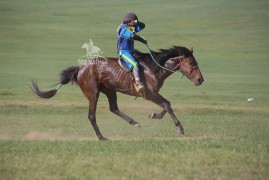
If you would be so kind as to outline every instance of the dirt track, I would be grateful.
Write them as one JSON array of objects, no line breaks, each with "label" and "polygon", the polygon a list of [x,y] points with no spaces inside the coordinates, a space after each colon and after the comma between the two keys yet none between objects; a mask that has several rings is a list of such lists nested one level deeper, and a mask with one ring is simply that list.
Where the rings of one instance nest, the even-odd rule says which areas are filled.
[{"label": "dirt track", "polygon": [[[30,106],[41,107],[83,107],[87,108],[88,106],[87,102],[63,102],[43,101],[30,101],[10,100],[0,100],[0,107],[9,106],[27,106],[32,107]],[[215,105],[205,105],[197,104],[199,105],[181,104],[172,104],[173,108],[176,109],[182,109],[180,110],[197,108],[200,109],[206,109],[211,108],[211,109],[232,110],[238,110],[252,112],[250,111],[260,112],[262,113],[269,112],[269,109],[266,107],[256,107],[254,108],[250,106],[245,106]],[[142,103],[135,103],[129,104],[131,103],[120,102],[119,105],[121,107],[130,107],[130,109],[135,108],[142,108],[146,109],[159,108],[151,102],[145,101]],[[108,102],[99,102],[98,105],[99,108],[109,108]]]},{"label": "dirt track", "polygon": [[[74,141],[72,140],[79,141],[97,141],[97,138],[89,137],[67,137],[59,136],[55,134],[33,131],[21,137],[16,138],[12,138],[12,135],[7,133],[0,134],[0,140],[22,140],[37,141],[41,140],[56,141]],[[207,135],[205,136],[192,136],[172,137],[164,137],[144,138],[135,138],[117,136],[111,137],[110,136],[110,140],[115,141],[134,141],[153,140],[199,140],[218,139],[230,139],[233,137],[225,137],[214,135]]]}]

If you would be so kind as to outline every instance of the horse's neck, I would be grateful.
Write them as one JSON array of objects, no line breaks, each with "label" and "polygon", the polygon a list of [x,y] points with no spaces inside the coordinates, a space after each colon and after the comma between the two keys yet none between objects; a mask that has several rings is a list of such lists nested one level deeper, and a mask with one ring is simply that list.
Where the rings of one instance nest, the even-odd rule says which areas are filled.
[{"label": "horse's neck", "polygon": [[163,66],[164,68],[159,71],[158,72],[157,77],[160,81],[164,81],[167,78],[172,74],[174,73],[172,72],[176,70],[174,69],[176,69],[179,62],[178,62],[179,60],[176,56],[175,58],[171,58],[165,62],[164,66]]},{"label": "horse's neck", "polygon": [[154,89],[155,91],[159,91],[161,87],[162,87],[164,82],[169,76],[173,74],[173,72],[171,72],[164,69],[174,70],[177,64],[177,62],[173,62],[172,60],[167,60],[164,66],[165,69],[159,68],[159,70],[154,72],[152,64],[149,64],[148,63],[147,68],[151,70],[147,71],[149,72],[149,76],[148,74],[149,79],[152,79],[152,82],[156,82],[154,83],[150,83],[151,85],[150,89]]}]

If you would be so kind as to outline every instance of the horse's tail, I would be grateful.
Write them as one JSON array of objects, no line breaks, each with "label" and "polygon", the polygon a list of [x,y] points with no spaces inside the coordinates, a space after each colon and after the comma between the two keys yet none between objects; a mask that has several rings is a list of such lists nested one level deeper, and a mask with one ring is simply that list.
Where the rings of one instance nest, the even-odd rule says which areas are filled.
[{"label": "horse's tail", "polygon": [[42,98],[46,98],[47,99],[51,98],[56,94],[58,90],[61,86],[69,83],[70,82],[75,83],[73,82],[77,83],[77,76],[80,68],[77,66],[71,66],[73,67],[69,67],[63,70],[60,75],[60,83],[59,83],[55,85],[59,85],[54,89],[49,91],[41,91],[38,86],[36,81],[33,80],[32,82],[32,86],[31,88],[34,93],[38,96]]}]

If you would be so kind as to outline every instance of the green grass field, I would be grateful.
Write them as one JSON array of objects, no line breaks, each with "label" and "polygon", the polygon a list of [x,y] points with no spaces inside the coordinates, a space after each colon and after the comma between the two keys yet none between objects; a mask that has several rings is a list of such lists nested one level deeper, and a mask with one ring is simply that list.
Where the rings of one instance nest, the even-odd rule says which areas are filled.
[{"label": "green grass field", "polygon": [[[0,1],[0,179],[179,179],[269,179],[269,143],[268,139],[269,115],[269,85],[268,81],[269,53],[269,3],[265,0],[252,1],[248,0],[184,1],[175,0],[161,1],[92,1],[43,1],[39,0],[9,1]],[[35,97],[30,89],[30,80],[35,79],[44,90],[49,90],[49,86],[58,82],[58,73],[67,66],[78,65],[78,58],[86,54],[86,50],[81,48],[82,44],[90,39],[104,52],[104,56],[115,56],[116,36],[116,29],[121,22],[122,16],[129,11],[137,12],[140,20],[146,23],[146,29],[139,33],[147,38],[150,47],[155,50],[159,48],[168,48],[174,45],[194,47],[194,54],[202,71],[205,81],[202,86],[196,87],[186,78],[181,79],[176,75],[172,75],[166,82],[160,93],[171,101],[175,113],[180,119],[185,129],[185,136],[179,136],[171,119],[167,114],[162,120],[152,120],[147,117],[153,111],[158,112],[162,110],[150,102],[141,99],[118,94],[119,106],[121,110],[135,119],[143,126],[139,129],[135,129],[111,113],[105,95],[100,96],[97,113],[97,122],[104,136],[112,140],[108,142],[98,142],[87,118],[87,101],[77,86],[68,85],[60,89],[55,98],[46,100]],[[136,43],[136,48],[144,52],[148,51],[141,43]],[[247,98],[254,98],[253,102],[248,102]]]}]

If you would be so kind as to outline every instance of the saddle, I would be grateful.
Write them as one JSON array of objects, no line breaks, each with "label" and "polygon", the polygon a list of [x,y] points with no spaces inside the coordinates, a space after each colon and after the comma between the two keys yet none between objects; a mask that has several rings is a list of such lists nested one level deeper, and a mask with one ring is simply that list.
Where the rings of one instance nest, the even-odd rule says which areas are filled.
[{"label": "saddle", "polygon": [[120,57],[118,60],[118,64],[120,65],[122,69],[128,72],[132,72],[131,71],[126,64]]}]

